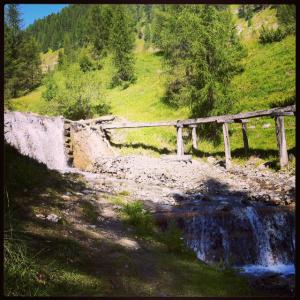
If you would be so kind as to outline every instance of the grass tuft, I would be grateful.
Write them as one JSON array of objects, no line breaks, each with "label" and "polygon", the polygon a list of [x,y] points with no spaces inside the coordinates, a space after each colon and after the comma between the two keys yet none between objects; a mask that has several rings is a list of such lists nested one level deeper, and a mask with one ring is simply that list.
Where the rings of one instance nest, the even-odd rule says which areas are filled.
[{"label": "grass tuft", "polygon": [[81,202],[82,212],[82,216],[84,220],[90,223],[96,223],[98,218],[99,214],[96,207],[91,203],[88,201],[83,201]]}]

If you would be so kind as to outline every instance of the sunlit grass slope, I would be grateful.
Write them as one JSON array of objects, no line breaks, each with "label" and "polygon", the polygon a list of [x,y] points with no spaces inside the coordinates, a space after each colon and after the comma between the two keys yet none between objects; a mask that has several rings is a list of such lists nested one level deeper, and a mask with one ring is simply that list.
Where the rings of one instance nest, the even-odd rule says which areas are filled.
[{"label": "sunlit grass slope", "polygon": [[237,5],[232,5],[232,11],[234,15],[234,20],[237,27],[237,30],[241,38],[243,43],[249,46],[255,45],[259,37],[259,32],[263,26],[266,28],[277,28],[278,24],[276,14],[276,9],[268,7],[254,14],[250,22],[247,21],[243,18],[238,18],[238,9]]},{"label": "sunlit grass slope", "polygon": [[[163,69],[161,56],[150,49],[145,49],[142,40],[138,40],[135,53],[136,60],[135,64],[137,81],[124,90],[118,88],[110,89],[106,89],[107,97],[111,105],[113,114],[131,121],[149,121],[172,120],[183,119],[188,117],[188,108],[175,109],[163,103],[162,99],[164,95],[166,77]],[[175,151],[176,136],[176,132],[175,128],[163,127],[161,128],[147,128],[127,130],[118,130],[117,138],[114,142],[120,149],[123,154],[135,153],[157,155],[171,151]],[[110,68],[111,64],[107,63],[104,68]]]},{"label": "sunlit grass slope", "polygon": [[[295,95],[295,36],[289,36],[280,42],[264,45],[260,45],[257,40],[258,24],[263,24],[263,19],[270,26],[276,26],[277,22],[274,9],[267,9],[258,13],[253,17],[251,26],[245,25],[241,34],[244,43],[248,50],[247,56],[243,59],[244,71],[235,76],[230,87],[234,101],[232,113],[263,109],[279,106],[291,102],[287,100]],[[162,102],[165,89],[166,75],[163,65],[163,58],[151,48],[145,49],[143,40],[137,40],[135,51],[135,69],[137,81],[125,89],[118,87],[110,88],[110,83],[113,70],[113,65],[109,56],[102,62],[103,67],[99,72],[103,86],[104,96],[111,105],[111,113],[123,119],[131,121],[152,121],[185,119],[189,117],[189,112],[187,108],[175,109]],[[114,130],[112,144],[123,154],[137,153],[157,156],[164,153],[168,154],[176,152],[176,129],[169,127],[151,128]],[[250,155],[254,154],[262,158],[262,162],[278,160],[274,121],[273,119],[262,118],[260,119],[251,119],[248,125],[249,142],[251,151]],[[43,107],[47,105],[41,97],[44,86],[25,96],[11,101],[13,109],[21,111],[30,111],[43,114]],[[244,160],[241,154],[242,142],[240,124],[231,124],[231,147],[233,159]],[[200,156],[218,155],[223,158],[223,143],[216,145],[209,141],[202,139],[200,126],[199,132],[200,140],[199,144]],[[285,121],[288,149],[295,151],[295,123],[294,117],[286,117]],[[190,133],[185,129],[185,149],[187,153],[191,151]],[[265,123],[270,123],[270,128],[261,128]],[[236,18],[237,24],[241,24],[244,20]]]},{"label": "sunlit grass slope", "polygon": [[295,96],[295,71],[296,65],[295,61],[296,49],[294,36],[289,36],[280,42],[264,45],[257,44],[248,51],[248,55],[243,62],[245,71],[237,76],[232,80],[232,89],[236,100],[233,111],[236,112],[261,109],[267,109],[276,104],[279,105],[287,99]]},{"label": "sunlit grass slope", "polygon": [[45,89],[45,87],[43,86],[38,87],[38,88],[24,96],[10,100],[10,107],[14,110],[24,112],[32,112],[42,114],[44,110],[45,105],[48,104],[44,101],[42,97],[42,93]]},{"label": "sunlit grass slope", "polygon": [[149,50],[144,49],[143,44],[143,40],[137,40],[135,55],[136,82],[125,89],[118,88],[110,89],[108,88],[111,77],[111,61],[107,58],[103,72],[103,81],[106,87],[106,97],[111,105],[113,114],[123,117],[131,121],[144,121],[167,120],[171,120],[179,118],[183,118],[188,116],[188,110],[183,108],[176,110],[167,105],[162,102],[162,98],[164,95],[165,88],[164,84],[166,80],[162,65],[162,57],[158,54]]}]

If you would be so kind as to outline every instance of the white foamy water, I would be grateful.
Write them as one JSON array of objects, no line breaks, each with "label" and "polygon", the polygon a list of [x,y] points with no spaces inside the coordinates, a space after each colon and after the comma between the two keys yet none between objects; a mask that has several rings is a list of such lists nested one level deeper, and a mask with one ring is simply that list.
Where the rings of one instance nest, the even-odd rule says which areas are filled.
[{"label": "white foamy water", "polygon": [[259,217],[257,214],[256,210],[252,207],[248,206],[245,211],[248,218],[255,234],[257,240],[257,244],[259,252],[259,263],[266,266],[273,265],[274,263],[274,259],[272,253],[271,247],[270,246],[269,237],[264,226]]},{"label": "white foamy water", "polygon": [[37,116],[29,113],[13,112],[8,112],[4,114],[5,134],[5,140],[14,147],[21,153],[46,164],[49,169],[65,170],[67,166],[66,158],[64,150],[64,122],[62,117],[47,117]]}]

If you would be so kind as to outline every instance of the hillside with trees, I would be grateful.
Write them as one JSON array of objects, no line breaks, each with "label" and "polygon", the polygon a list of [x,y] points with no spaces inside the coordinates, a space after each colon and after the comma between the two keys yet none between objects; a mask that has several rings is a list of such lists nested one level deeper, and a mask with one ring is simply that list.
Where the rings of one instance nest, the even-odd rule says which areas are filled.
[{"label": "hillside with trees", "polygon": [[[147,121],[181,119],[193,116],[206,116],[225,113],[235,113],[291,104],[295,101],[295,12],[294,6],[274,5],[252,5],[248,6],[230,5],[205,6],[177,5],[152,5],[120,5],[118,9],[109,5],[71,5],[65,8],[58,14],[51,15],[30,25],[27,30],[40,44],[40,51],[46,51],[41,58],[50,57],[52,51],[58,58],[57,64],[54,70],[45,74],[41,86],[32,93],[20,98],[9,101],[9,105],[14,109],[53,115],[60,114],[72,119],[85,118],[111,113],[132,121]],[[175,132],[169,128],[153,129],[123,132],[115,143],[125,142],[128,146],[120,150],[126,153],[148,153],[155,156],[159,153],[143,147],[130,147],[136,143],[174,151]],[[215,126],[204,126],[200,138],[200,149],[209,155],[222,152],[222,143],[216,144],[211,141],[220,140],[220,133]],[[276,140],[272,138],[267,146],[263,141],[272,134],[272,128],[264,131],[256,142],[260,146],[252,153],[260,156],[264,160],[275,160],[275,156],[269,152],[260,153],[258,149],[276,149]],[[241,138],[238,127],[234,123],[231,127],[233,153],[237,152],[237,161],[245,159],[238,154],[241,146]],[[287,138],[292,152],[295,146],[293,120],[287,118]],[[259,128],[249,131],[250,142],[257,136]],[[50,36],[57,39],[59,43],[45,42]],[[209,25],[214,19],[214,26]],[[189,152],[191,145],[187,142]]]}]

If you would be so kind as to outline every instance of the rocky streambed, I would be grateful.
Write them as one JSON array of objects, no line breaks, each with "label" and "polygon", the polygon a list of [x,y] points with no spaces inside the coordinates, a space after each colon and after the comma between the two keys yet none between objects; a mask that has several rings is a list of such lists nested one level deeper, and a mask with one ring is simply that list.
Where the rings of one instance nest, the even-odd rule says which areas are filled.
[{"label": "rocky streambed", "polygon": [[177,224],[182,228],[187,246],[194,250],[199,259],[207,263],[227,267],[233,267],[240,271],[242,276],[247,276],[252,284],[268,291],[273,290],[278,294],[291,295],[294,291],[295,223],[295,176],[291,174],[280,172],[275,173],[267,169],[259,170],[255,167],[233,168],[228,172],[218,164],[189,159],[179,160],[173,156],[158,158],[152,158],[141,156],[102,158],[96,161],[93,168],[94,173],[84,173],[91,187],[115,193],[126,191],[131,194],[134,198],[142,200],[154,215],[157,221],[162,227],[166,226],[170,220],[176,220]]}]

